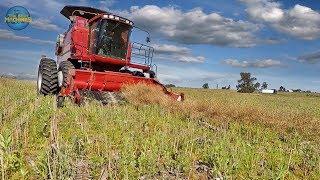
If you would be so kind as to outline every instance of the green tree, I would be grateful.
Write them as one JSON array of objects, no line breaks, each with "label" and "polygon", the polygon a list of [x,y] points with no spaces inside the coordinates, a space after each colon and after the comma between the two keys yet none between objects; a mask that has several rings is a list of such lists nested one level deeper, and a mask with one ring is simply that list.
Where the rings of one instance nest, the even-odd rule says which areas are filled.
[{"label": "green tree", "polygon": [[268,86],[267,82],[263,82],[261,86],[262,89],[267,89],[268,87]]},{"label": "green tree", "polygon": [[209,87],[208,83],[205,83],[205,85],[204,83],[202,87],[205,89],[209,89]]},{"label": "green tree", "polygon": [[241,72],[240,74],[241,78],[242,79],[238,80],[238,85],[236,86],[238,91],[238,92],[247,93],[251,93],[255,91],[256,89],[260,87],[260,83],[255,83],[256,79],[257,80],[255,77],[251,77],[251,73],[247,72]]},{"label": "green tree", "polygon": [[279,91],[281,92],[285,92],[286,90],[287,89],[282,86],[280,86]]},{"label": "green tree", "polygon": [[177,87],[173,84],[166,84],[165,87],[170,88]]},{"label": "green tree", "polygon": [[258,88],[262,85],[258,82],[254,84],[255,89],[260,89]]},{"label": "green tree", "polygon": [[293,92],[301,92],[303,90],[299,89],[294,89]]}]

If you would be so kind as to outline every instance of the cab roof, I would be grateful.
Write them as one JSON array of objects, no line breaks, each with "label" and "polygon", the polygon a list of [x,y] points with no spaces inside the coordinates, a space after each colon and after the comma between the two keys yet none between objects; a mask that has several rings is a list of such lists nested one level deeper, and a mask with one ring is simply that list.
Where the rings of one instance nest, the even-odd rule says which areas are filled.
[{"label": "cab roof", "polygon": [[[80,6],[76,6],[66,5],[60,12],[60,13],[70,20],[70,17],[74,15],[82,17],[88,19],[90,19],[97,15],[102,14],[106,15],[104,17],[118,21],[128,24],[132,26],[133,24],[133,22],[132,21],[122,17],[115,15],[112,14],[103,10],[98,9],[90,7]],[[108,18],[111,17],[113,18]]]},{"label": "cab roof", "polygon": [[67,5],[69,6],[66,6],[59,12],[67,18],[70,19],[70,16],[75,15],[80,16],[87,19],[90,19],[99,14],[111,14],[107,12],[102,10],[90,7],[80,6],[73,6]]}]

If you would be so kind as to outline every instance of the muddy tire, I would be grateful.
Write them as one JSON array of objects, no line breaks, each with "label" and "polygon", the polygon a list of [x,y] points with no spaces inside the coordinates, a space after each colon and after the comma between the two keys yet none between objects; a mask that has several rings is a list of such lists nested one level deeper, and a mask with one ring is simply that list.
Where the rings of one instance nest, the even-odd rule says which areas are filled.
[{"label": "muddy tire", "polygon": [[64,61],[60,63],[59,66],[58,71],[59,69],[59,87],[67,87],[68,75],[69,77],[70,70],[75,69],[74,65],[69,61]]},{"label": "muddy tire", "polygon": [[54,60],[47,58],[42,58],[39,65],[38,71],[37,86],[37,90],[38,94],[46,95],[55,94],[57,93],[58,89],[58,74],[56,62]]}]

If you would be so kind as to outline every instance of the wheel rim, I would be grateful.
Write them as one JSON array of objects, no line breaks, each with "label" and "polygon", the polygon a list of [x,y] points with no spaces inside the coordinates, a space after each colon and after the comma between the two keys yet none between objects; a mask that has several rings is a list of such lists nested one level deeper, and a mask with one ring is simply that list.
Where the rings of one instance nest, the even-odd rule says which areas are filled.
[{"label": "wheel rim", "polygon": [[59,71],[58,74],[58,86],[61,87],[62,87],[63,83],[63,75],[62,71]]},{"label": "wheel rim", "polygon": [[38,72],[38,76],[37,83],[38,90],[40,93],[42,82],[42,73],[40,72]]}]

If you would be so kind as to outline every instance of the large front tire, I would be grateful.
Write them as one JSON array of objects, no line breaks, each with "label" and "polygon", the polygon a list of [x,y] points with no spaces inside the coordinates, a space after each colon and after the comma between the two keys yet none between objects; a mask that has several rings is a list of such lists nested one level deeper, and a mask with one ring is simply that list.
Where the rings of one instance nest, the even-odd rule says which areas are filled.
[{"label": "large front tire", "polygon": [[58,89],[58,81],[57,72],[58,74],[56,62],[54,60],[47,58],[42,58],[39,65],[38,71],[37,86],[37,90],[38,94],[46,95],[55,94],[57,93]]},{"label": "large front tire", "polygon": [[70,74],[70,70],[71,70],[75,68],[73,64],[69,61],[64,61],[60,63],[59,68],[59,73],[61,77],[58,79],[60,79],[59,82],[59,86],[62,87],[67,87],[68,83],[68,77]]},{"label": "large front tire", "polygon": [[[66,88],[68,85],[68,78],[70,75],[70,70],[74,69],[74,65],[69,61],[64,61],[59,64],[58,73],[58,85],[60,89],[62,88]],[[65,98],[64,96],[57,96],[57,106],[58,108],[62,108],[64,106]]]}]

